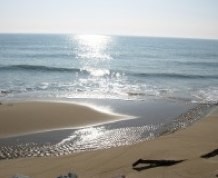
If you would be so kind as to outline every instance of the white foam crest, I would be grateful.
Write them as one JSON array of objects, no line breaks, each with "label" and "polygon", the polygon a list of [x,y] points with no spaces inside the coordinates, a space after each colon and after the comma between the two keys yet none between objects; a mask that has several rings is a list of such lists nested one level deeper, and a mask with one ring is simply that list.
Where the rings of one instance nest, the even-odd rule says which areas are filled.
[{"label": "white foam crest", "polygon": [[90,73],[90,75],[97,77],[101,77],[106,75],[110,75],[110,70],[106,69],[100,69],[87,67],[80,70],[84,70]]},{"label": "white foam crest", "polygon": [[39,84],[38,88],[43,89],[44,90],[48,88],[49,84],[48,82],[43,82]]},{"label": "white foam crest", "polygon": [[65,90],[65,93],[59,93],[57,97],[72,98],[95,98],[99,99],[103,98],[112,99],[137,100],[145,99],[147,97],[155,97],[170,98],[174,97],[175,92],[173,89],[167,88],[163,88],[147,85],[129,84],[128,81],[122,80],[116,78],[112,78],[110,75],[110,77],[100,78],[96,77],[82,78],[76,81],[78,82],[68,90]]},{"label": "white foam crest", "polygon": [[218,87],[212,87],[205,89],[201,89],[194,93],[193,95],[197,100],[198,101],[202,102],[203,103],[217,103],[218,101]]}]

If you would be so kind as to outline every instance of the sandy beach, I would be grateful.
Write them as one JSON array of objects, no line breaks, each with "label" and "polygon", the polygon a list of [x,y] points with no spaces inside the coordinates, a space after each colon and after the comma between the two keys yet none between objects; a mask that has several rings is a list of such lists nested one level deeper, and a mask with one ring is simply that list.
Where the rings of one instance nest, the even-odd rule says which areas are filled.
[{"label": "sandy beach", "polygon": [[122,119],[123,117],[113,114],[107,114],[96,110],[88,106],[70,103],[46,102],[19,102],[17,103],[9,103],[0,105],[0,137],[6,137],[15,135],[19,135],[28,133],[32,133],[40,131],[51,130],[65,128],[73,128],[78,127],[110,121]]},{"label": "sandy beach", "polygon": [[[218,108],[215,108],[204,118],[191,126],[185,129],[180,130],[172,134],[162,136],[156,139],[129,146],[125,146],[102,150],[92,151],[68,155],[69,156],[53,157],[30,158],[7,160],[0,161],[0,178],[10,178],[17,174],[27,175],[33,178],[55,178],[61,175],[65,175],[69,172],[75,172],[81,178],[97,178],[101,177],[106,178],[118,178],[125,177],[132,178],[143,177],[155,178],[159,177],[164,178],[208,178],[217,177],[218,171],[218,156],[215,154],[208,158],[201,158],[201,156],[211,152],[218,148]],[[1,136],[4,134],[14,134],[52,128],[42,122],[40,125],[28,123],[27,122],[25,113],[32,113],[32,119],[35,120],[34,113],[45,115],[44,111],[50,108],[47,104],[32,103],[31,105],[25,103],[8,106],[1,105],[1,118],[3,125],[0,126]],[[84,123],[91,124],[86,121],[87,116],[93,118],[93,122],[97,122],[101,119],[109,120],[114,118],[106,114],[96,112],[86,107],[67,105],[61,108],[59,104],[54,104],[55,110],[49,114],[59,119],[57,113],[62,112],[66,114],[65,122],[54,122],[53,128],[72,126],[77,126]],[[167,167],[155,167],[147,169],[143,168],[147,165],[140,165],[141,171],[134,170],[131,165],[139,159],[150,160],[184,160],[183,162]],[[11,115],[7,114],[6,109],[13,115],[25,116],[20,118],[18,126],[9,127],[7,130],[3,130],[11,121],[9,122]],[[75,115],[75,111],[77,113],[75,122],[71,121],[70,115]],[[66,113],[65,107],[71,107],[72,109]],[[38,109],[33,113],[33,108],[37,108],[38,105]],[[27,129],[24,125],[31,124]],[[52,120],[46,120],[48,123]],[[42,118],[41,122],[46,118]],[[59,124],[64,123],[63,126]],[[47,116],[47,119],[51,118]],[[19,129],[19,124],[21,125]]]}]

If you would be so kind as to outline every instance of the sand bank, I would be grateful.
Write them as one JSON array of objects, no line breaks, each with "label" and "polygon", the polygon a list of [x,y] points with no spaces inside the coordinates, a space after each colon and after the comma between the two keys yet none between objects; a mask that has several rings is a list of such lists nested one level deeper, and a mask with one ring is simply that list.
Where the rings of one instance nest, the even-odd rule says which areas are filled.
[{"label": "sand bank", "polygon": [[[208,159],[201,158],[202,155],[218,148],[218,109],[216,109],[203,119],[202,120],[187,128],[172,134],[161,137],[157,139],[140,143],[135,145],[113,148],[112,149],[87,152],[60,157],[36,158],[31,158],[0,161],[0,177],[9,178],[17,173],[28,175],[33,178],[55,178],[61,174],[66,174],[70,171],[76,172],[81,178],[85,177],[90,178],[98,177],[107,178],[118,178],[118,176],[124,175],[128,178],[145,178],[143,177],[155,178],[159,177],[164,178],[182,178],[186,177],[195,178],[208,178],[212,177],[215,178],[218,173],[218,156],[215,156]],[[153,168],[140,171],[140,172],[132,169],[132,163],[133,163],[140,158],[142,159],[165,160],[186,160],[174,166]]]},{"label": "sand bank", "polygon": [[93,109],[87,106],[80,105],[69,103],[42,102],[23,102],[25,103],[2,104],[0,106],[0,137],[4,137],[29,133],[46,130],[50,130],[64,128],[68,128],[79,127],[98,123],[115,120],[121,119],[121,116],[111,114],[107,114]]}]

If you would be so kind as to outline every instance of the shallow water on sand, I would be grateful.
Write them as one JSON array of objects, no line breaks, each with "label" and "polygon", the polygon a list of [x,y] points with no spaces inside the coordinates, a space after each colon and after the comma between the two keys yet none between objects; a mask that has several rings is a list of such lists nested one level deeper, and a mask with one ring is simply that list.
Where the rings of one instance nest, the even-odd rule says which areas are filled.
[{"label": "shallow water on sand", "polygon": [[188,104],[184,102],[160,100],[156,101],[155,100],[149,101],[135,101],[113,100],[84,100],[80,99],[75,102],[88,103],[97,106],[103,106],[110,108],[114,111],[128,115],[137,116],[133,119],[125,120],[108,123],[76,129],[64,129],[26,135],[15,137],[0,139],[0,159],[10,159],[22,157],[54,156],[67,155],[74,152],[78,152],[92,150],[109,148],[118,146],[134,144],[145,140],[152,139],[166,133],[177,130],[182,127],[185,127],[203,116],[212,106],[208,105],[204,105]]}]

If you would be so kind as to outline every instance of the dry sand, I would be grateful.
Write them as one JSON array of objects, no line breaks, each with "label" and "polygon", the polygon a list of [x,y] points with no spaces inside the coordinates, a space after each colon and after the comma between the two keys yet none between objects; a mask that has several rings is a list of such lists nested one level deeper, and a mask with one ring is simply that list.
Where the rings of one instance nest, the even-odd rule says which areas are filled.
[{"label": "dry sand", "polygon": [[0,106],[0,137],[5,137],[14,135],[18,135],[27,133],[40,131],[45,130],[50,130],[54,129],[67,128],[78,127],[93,124],[104,122],[108,121],[121,119],[123,117],[116,115],[103,113],[95,110],[89,107],[76,104],[69,103],[41,102],[22,102],[24,103],[2,104]]},{"label": "dry sand", "polygon": [[[76,172],[80,178],[100,178],[98,177],[107,178],[122,178],[118,176],[124,175],[128,178],[189,178],[215,178],[218,173],[218,156],[207,159],[204,159],[199,156],[218,148],[218,110],[217,108],[202,120],[187,128],[172,134],[161,137],[153,140],[140,143],[135,145],[113,148],[107,150],[103,150],[87,152],[77,154],[73,154],[69,156],[44,158],[30,158],[0,161],[0,178],[10,178],[17,173],[28,175],[33,178],[55,178],[62,174],[66,174],[70,171]],[[132,163],[140,158],[145,159],[153,159],[158,160],[162,159],[171,160],[176,160],[185,159],[186,161],[176,165],[168,167],[161,167],[144,170],[139,172],[132,169]]]}]

